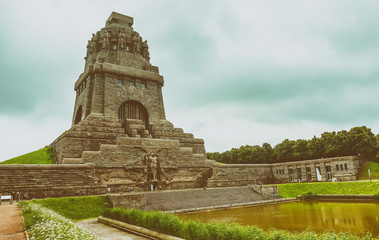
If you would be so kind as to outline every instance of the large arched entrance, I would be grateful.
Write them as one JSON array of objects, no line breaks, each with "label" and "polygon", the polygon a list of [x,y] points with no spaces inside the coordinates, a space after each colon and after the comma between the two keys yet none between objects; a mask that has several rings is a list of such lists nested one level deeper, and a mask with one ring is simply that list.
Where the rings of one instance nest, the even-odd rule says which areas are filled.
[{"label": "large arched entrance", "polygon": [[148,117],[148,113],[145,107],[140,103],[136,101],[131,100],[123,103],[119,108],[118,114],[119,118],[125,121],[125,129],[128,135],[132,137],[138,136],[145,137],[149,137],[150,135],[148,129],[149,124]]}]

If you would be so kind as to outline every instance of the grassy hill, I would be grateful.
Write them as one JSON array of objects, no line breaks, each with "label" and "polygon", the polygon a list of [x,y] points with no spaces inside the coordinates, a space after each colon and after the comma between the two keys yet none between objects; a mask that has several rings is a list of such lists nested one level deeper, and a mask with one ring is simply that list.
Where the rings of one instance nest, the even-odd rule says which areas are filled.
[{"label": "grassy hill", "polygon": [[371,179],[379,179],[379,163],[371,161],[367,161],[365,162],[364,162],[358,174],[358,179],[361,180],[369,180],[368,169],[370,169],[371,175]]},{"label": "grassy hill", "polygon": [[279,196],[286,198],[292,198],[310,192],[314,194],[375,194],[379,193],[379,181],[359,181],[357,182],[326,182],[304,183],[297,183],[279,184],[278,186]]},{"label": "grassy hill", "polygon": [[0,163],[1,164],[55,164],[54,156],[53,151],[51,147],[46,147],[36,151],[22,155],[22,156],[17,157],[1,162]]}]

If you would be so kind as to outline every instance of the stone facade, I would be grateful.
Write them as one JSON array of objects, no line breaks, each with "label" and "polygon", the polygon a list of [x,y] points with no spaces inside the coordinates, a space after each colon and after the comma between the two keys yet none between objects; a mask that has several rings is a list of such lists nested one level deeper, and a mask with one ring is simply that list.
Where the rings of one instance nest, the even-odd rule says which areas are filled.
[{"label": "stone facade", "polygon": [[280,163],[272,164],[272,174],[273,178],[271,182],[276,183],[301,182],[330,181],[350,181],[357,180],[356,176],[357,176],[359,170],[360,164],[360,160],[356,157],[349,156],[345,157],[341,157],[321,159],[303,161]]},{"label": "stone facade", "polygon": [[194,138],[193,134],[183,132],[182,128],[175,128],[172,123],[166,120],[162,92],[164,81],[157,67],[150,64],[150,56],[147,43],[132,27],[133,23],[133,18],[113,12],[108,19],[105,27],[92,36],[88,43],[84,70],[75,84],[76,97],[72,122],[72,127],[55,140],[52,144],[54,148],[56,162],[59,164],[63,163],[65,158],[81,158],[84,151],[98,151],[101,144],[116,144],[117,137],[165,139],[178,140],[180,147],[192,148],[193,153],[205,155],[204,140]]}]

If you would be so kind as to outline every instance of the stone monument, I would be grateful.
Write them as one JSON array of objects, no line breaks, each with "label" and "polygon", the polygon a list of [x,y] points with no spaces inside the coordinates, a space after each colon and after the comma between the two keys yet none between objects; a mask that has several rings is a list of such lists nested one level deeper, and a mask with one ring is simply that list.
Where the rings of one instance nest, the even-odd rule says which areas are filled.
[{"label": "stone monument", "polygon": [[195,138],[192,133],[184,133],[181,128],[176,128],[166,119],[162,93],[164,82],[163,78],[159,73],[158,67],[151,65],[148,43],[133,28],[133,18],[113,12],[106,22],[106,26],[94,34],[88,42],[84,70],[75,84],[76,97],[72,122],[72,127],[56,139],[53,144],[56,162],[60,164],[73,164],[82,163],[93,164],[97,167],[109,167],[124,168],[116,177],[114,172],[100,174],[99,179],[103,184],[126,184],[116,179],[129,177],[126,169],[132,169],[136,179],[129,178],[125,181],[133,184],[150,186],[152,183],[153,188],[171,185],[178,182],[178,168],[184,169],[190,166],[196,166],[200,175],[194,177],[192,170],[186,174],[181,173],[182,182],[188,175],[192,184],[198,185],[198,179],[193,183],[195,178],[203,178],[211,163],[206,159],[204,140]]}]

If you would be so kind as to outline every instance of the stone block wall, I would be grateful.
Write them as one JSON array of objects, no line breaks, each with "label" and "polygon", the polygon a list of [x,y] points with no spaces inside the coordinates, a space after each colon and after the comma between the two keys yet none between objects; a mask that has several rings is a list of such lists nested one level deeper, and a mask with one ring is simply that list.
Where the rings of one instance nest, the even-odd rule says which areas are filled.
[{"label": "stone block wall", "polygon": [[138,208],[146,204],[147,203],[146,196],[144,193],[137,193],[133,194],[107,194],[107,196],[110,201],[112,205],[112,207],[131,208]]},{"label": "stone block wall", "polygon": [[105,186],[102,186],[96,179],[94,175],[94,169],[92,166],[80,164],[82,165],[0,165],[0,193],[6,193],[19,192],[21,195],[21,199],[74,196],[91,195],[104,194],[106,190]]},{"label": "stone block wall", "polygon": [[213,174],[212,178],[208,180],[208,187],[220,187],[241,186],[245,186],[251,184],[255,184],[261,182],[262,184],[266,184],[271,183],[272,177],[271,166],[268,164],[217,164],[213,169]]},{"label": "stone block wall", "polygon": [[70,163],[92,164],[95,168],[95,176],[102,185],[106,185],[121,192],[126,190],[131,187],[136,190],[149,190],[152,183],[150,179],[148,166],[146,157],[153,153],[156,154],[158,160],[157,181],[154,186],[160,189],[176,189],[202,187],[206,185],[207,179],[211,177],[213,161],[207,160],[204,154],[194,154],[192,148],[185,147],[181,147],[178,140],[143,138],[118,137],[116,145],[109,145],[103,144],[98,151],[84,151],[81,158],[71,159],[65,159],[64,162],[70,161]]},{"label": "stone block wall", "polygon": [[80,158],[84,150],[91,151],[95,151],[99,150],[101,144],[116,144],[116,140],[117,136],[127,136],[125,130],[122,126],[122,121],[117,119],[109,118],[93,115],[89,115],[88,117],[68,130],[66,131],[52,143],[55,159],[58,164],[62,163],[64,158]]}]

